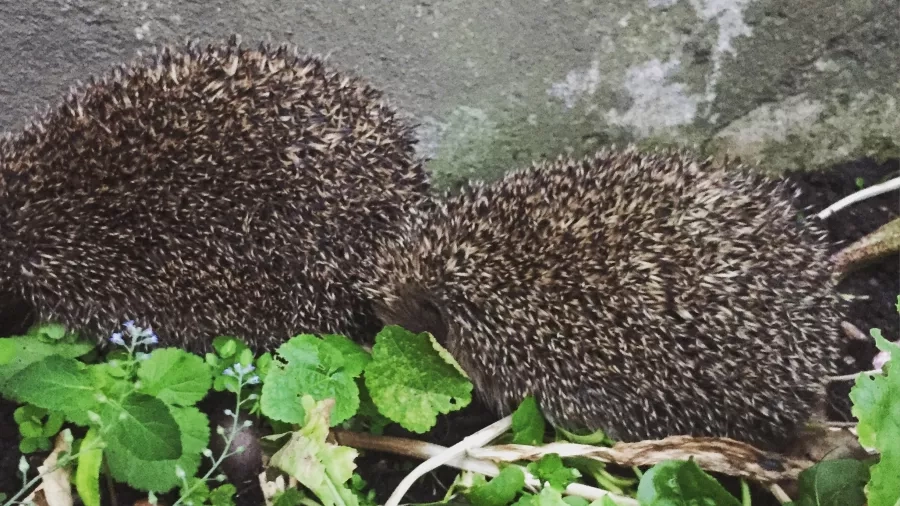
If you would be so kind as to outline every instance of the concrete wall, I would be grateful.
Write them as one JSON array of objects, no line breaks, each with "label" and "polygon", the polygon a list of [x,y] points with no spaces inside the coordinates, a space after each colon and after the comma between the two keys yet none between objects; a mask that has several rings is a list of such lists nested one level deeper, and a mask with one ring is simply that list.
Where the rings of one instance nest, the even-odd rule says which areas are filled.
[{"label": "concrete wall", "polygon": [[736,153],[774,170],[817,167],[862,156],[896,157],[900,151],[900,4],[897,0],[461,0],[224,0],[186,1],[164,0],[57,0],[38,2],[0,0],[0,131],[20,128],[34,109],[56,101],[73,82],[132,58],[137,50],[165,42],[196,38],[207,42],[240,32],[244,41],[292,42],[314,53],[328,54],[334,66],[362,75],[386,91],[396,106],[419,122],[422,154],[433,158],[428,165],[442,184],[473,175],[492,177],[541,155],[587,151],[600,144],[633,140],[695,144],[713,153]]}]

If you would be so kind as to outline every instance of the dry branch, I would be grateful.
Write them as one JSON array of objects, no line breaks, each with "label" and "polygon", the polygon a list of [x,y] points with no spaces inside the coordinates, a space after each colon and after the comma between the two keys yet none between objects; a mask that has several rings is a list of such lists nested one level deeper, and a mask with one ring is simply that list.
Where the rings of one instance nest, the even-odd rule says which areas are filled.
[{"label": "dry branch", "polygon": [[760,450],[750,445],[728,438],[698,438],[686,436],[673,436],[664,439],[629,443],[618,443],[611,447],[601,447],[569,443],[552,443],[538,447],[519,445],[500,445],[471,450],[468,455],[476,458],[493,461],[536,460],[549,453],[555,453],[563,457],[583,457],[627,467],[636,466],[651,466],[666,460],[686,460],[691,456],[698,465],[705,470],[748,479],[763,483],[769,483],[797,478],[800,472],[815,464],[811,461],[792,458],[779,454]]}]

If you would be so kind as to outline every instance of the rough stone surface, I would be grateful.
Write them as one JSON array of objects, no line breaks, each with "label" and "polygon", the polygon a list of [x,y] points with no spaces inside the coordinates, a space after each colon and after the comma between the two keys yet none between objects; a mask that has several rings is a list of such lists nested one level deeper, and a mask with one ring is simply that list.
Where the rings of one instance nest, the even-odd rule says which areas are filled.
[{"label": "rough stone surface", "polygon": [[900,150],[900,8],[896,0],[833,2],[826,0],[612,0],[601,2],[567,0],[430,2],[409,0],[315,0],[309,2],[60,0],[42,3],[0,2],[0,131],[21,128],[32,110],[54,103],[73,82],[133,57],[136,51],[169,41],[221,39],[236,31],[247,41],[291,42],[309,51],[327,55],[340,68],[366,76],[419,124],[422,151],[441,185],[471,176],[492,178],[535,157],[587,151],[602,143],[631,141],[693,144],[712,153],[733,153],[763,164],[766,170],[807,169],[867,156],[890,158]]}]

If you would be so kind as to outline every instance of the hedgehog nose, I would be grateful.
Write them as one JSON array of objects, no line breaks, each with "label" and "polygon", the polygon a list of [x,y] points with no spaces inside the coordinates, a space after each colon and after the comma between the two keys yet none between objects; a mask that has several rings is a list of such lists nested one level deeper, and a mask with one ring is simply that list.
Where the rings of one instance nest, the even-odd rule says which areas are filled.
[{"label": "hedgehog nose", "polygon": [[376,315],[381,321],[383,325],[397,325],[410,332],[417,333],[429,332],[442,346],[446,346],[449,331],[442,311],[438,304],[431,300],[422,290],[409,288],[405,288],[400,290],[396,297],[390,302],[383,302],[376,304]]}]

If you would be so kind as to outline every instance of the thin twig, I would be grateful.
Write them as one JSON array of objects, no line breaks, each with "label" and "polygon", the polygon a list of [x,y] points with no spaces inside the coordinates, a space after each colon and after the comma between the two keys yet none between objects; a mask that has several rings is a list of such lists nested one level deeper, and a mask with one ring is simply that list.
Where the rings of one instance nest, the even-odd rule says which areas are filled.
[{"label": "thin twig", "polygon": [[785,492],[780,485],[774,483],[769,485],[769,489],[781,504],[786,504],[792,502],[792,500]]},{"label": "thin twig", "polygon": [[893,190],[900,189],[900,177],[898,177],[877,185],[856,192],[836,202],[816,215],[820,219],[825,219],[835,212],[853,204],[857,203],[874,196],[888,192]]},{"label": "thin twig", "polygon": [[877,370],[860,371],[860,372],[843,375],[835,376],[827,376],[826,379],[829,383],[844,381],[855,381],[858,377],[868,375],[875,375],[882,374],[882,370]]},{"label": "thin twig", "polygon": [[463,455],[472,448],[480,447],[496,438],[508,430],[512,424],[512,417],[509,415],[471,435],[437,455],[423,462],[404,478],[385,503],[384,506],[398,506],[405,493],[409,490],[415,481],[429,472]]},{"label": "thin twig", "polygon": [[[384,452],[421,459],[427,459],[443,453],[448,449],[439,445],[410,439],[353,432],[341,429],[331,429],[336,441],[340,445],[358,449]],[[620,506],[638,506],[638,502],[633,499],[617,495],[601,489],[577,483],[572,483],[562,492],[567,495],[576,496],[592,501],[608,497]],[[444,464],[457,469],[478,473],[490,477],[496,477],[500,472],[500,468],[493,462],[463,456],[459,456]],[[540,481],[523,468],[526,486],[533,490],[540,489],[541,485]]]},{"label": "thin twig", "polygon": [[472,457],[495,461],[536,460],[549,453],[555,453],[562,457],[582,457],[626,467],[633,466],[650,466],[666,460],[686,460],[691,457],[702,469],[765,483],[797,478],[800,472],[814,464],[810,461],[792,458],[779,454],[760,450],[748,444],[728,438],[706,438],[683,436],[673,436],[664,439],[627,443],[620,442],[611,447],[604,447],[567,443],[551,443],[537,447],[522,445],[499,445],[468,451]]},{"label": "thin twig", "polygon": [[[444,452],[448,448],[443,446],[411,439],[353,432],[342,429],[331,429],[338,445],[364,450],[377,451],[419,459],[428,459]],[[460,456],[444,464],[457,469],[483,474],[487,476],[495,476],[500,473],[498,466],[491,462]]]},{"label": "thin twig", "polygon": [[871,339],[865,334],[857,327],[851,323],[846,321],[842,321],[841,326],[844,331],[846,336],[854,340],[864,341],[868,341]]}]

